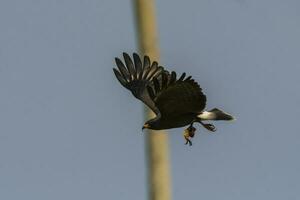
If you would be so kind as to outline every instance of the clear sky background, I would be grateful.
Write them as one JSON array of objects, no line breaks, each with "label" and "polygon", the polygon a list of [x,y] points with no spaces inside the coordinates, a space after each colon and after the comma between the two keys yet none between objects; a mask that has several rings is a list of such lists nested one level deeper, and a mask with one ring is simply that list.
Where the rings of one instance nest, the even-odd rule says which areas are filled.
[{"label": "clear sky background", "polygon": [[[31,200],[132,199],[145,199],[147,194],[144,137],[141,129],[144,120],[142,104],[120,85],[113,75],[114,57],[121,56],[123,51],[131,53],[137,50],[136,36],[131,1],[121,0],[26,0],[0,0],[0,199],[10,200],[25,199]],[[217,131],[214,135],[199,126],[192,147],[185,146],[182,136],[183,128],[169,130],[173,200],[189,199],[224,200],[283,199],[300,200],[300,130],[299,126],[300,104],[299,80],[300,72],[300,0],[206,0],[198,1],[166,0],[156,2],[161,50],[161,64],[168,69],[193,75],[203,88],[208,100],[208,108],[218,107],[235,115],[237,119],[234,123],[216,122]]]}]

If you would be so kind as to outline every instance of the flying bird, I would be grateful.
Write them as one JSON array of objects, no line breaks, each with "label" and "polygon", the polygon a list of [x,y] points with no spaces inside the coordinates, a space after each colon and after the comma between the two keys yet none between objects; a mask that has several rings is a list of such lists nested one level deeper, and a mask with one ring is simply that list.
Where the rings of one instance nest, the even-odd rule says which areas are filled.
[{"label": "flying bird", "polygon": [[142,61],[139,55],[133,52],[133,60],[127,53],[123,53],[124,61],[123,63],[120,58],[115,58],[117,68],[113,68],[114,73],[119,82],[126,88],[131,91],[134,96],[145,104],[155,113],[155,117],[145,122],[142,129],[148,128],[146,129],[158,130],[182,127],[189,125],[183,134],[187,144],[192,145],[191,139],[194,135],[196,130],[192,123],[198,122],[199,123],[208,130],[213,132],[217,130],[213,124],[203,123],[203,121],[210,120],[233,120],[234,117],[217,108],[207,111],[204,110],[206,105],[206,96],[204,95],[200,86],[191,76],[186,77],[186,73],[182,73],[178,79],[176,72],[169,72],[161,66],[155,61],[151,62],[149,56],[145,55]]}]

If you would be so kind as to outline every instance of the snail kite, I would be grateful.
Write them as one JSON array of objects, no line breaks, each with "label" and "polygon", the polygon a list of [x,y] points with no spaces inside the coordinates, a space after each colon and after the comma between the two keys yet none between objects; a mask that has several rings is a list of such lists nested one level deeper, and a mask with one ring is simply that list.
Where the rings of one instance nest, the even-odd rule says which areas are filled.
[{"label": "snail kite", "polygon": [[143,129],[146,128],[154,130],[158,130],[182,127],[188,125],[190,126],[184,131],[184,137],[186,140],[186,144],[192,144],[189,138],[193,137],[196,129],[192,126],[194,122],[198,122],[210,131],[216,131],[214,125],[210,124],[206,124],[201,121],[208,120],[234,120],[233,116],[216,108],[209,111],[204,111],[206,104],[206,97],[203,93],[201,88],[197,82],[190,76],[186,77],[185,72],[178,78],[176,73],[174,71],[170,72],[166,70],[155,61],[151,62],[149,56],[144,56],[142,61],[140,57],[134,52],[132,60],[127,53],[123,53],[124,63],[119,58],[115,58],[117,68],[113,69],[115,75],[121,84],[126,88],[131,91],[134,96],[145,104],[156,114],[155,118],[149,120],[144,124]]}]

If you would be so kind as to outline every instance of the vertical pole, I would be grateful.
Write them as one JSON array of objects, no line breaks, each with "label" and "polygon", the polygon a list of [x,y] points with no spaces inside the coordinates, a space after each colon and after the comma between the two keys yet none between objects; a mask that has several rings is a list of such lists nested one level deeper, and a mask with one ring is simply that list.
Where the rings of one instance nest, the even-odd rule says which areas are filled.
[{"label": "vertical pole", "polygon": [[[168,150],[168,135],[163,131],[149,131],[146,133],[146,149],[148,169],[148,186],[149,200],[171,200],[170,182],[170,178]],[[157,62],[159,59],[159,54],[158,35],[156,27],[155,10],[154,0],[133,0],[134,5],[137,28],[138,42],[141,53],[150,57],[152,61],[156,60]],[[147,119],[151,118],[155,115],[147,108],[146,115]]]}]

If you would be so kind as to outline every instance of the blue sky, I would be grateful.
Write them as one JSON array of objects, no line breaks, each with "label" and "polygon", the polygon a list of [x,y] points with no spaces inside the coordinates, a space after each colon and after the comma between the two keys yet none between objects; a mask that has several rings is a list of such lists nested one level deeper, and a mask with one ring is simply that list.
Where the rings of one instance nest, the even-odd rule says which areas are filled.
[{"label": "blue sky", "polygon": [[[80,0],[41,1],[1,0],[0,6],[0,199],[37,199],[146,199],[146,172],[143,134],[141,130],[144,121],[142,104],[118,83],[113,74],[114,58],[124,51],[131,53],[137,51],[136,35],[131,1],[117,0],[112,1]],[[266,199],[280,200],[284,199],[295,200],[300,198],[300,163],[299,158],[300,140],[298,120],[300,113],[299,73],[300,29],[300,1],[258,0],[219,0],[189,1],[157,1],[157,14],[161,52],[161,64],[168,69],[192,75],[200,84],[208,98],[207,109],[217,107],[235,115],[237,119],[234,123],[216,122],[217,132],[212,135],[199,126],[191,148],[184,145],[182,129],[169,130],[173,199],[239,200]]]}]

